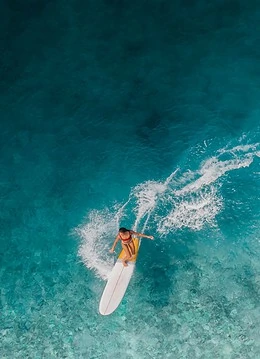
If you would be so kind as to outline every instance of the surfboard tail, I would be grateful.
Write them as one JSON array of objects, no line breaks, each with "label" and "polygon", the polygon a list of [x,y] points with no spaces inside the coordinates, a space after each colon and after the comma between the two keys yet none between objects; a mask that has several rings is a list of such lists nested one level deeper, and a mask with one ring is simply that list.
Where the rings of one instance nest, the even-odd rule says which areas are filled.
[{"label": "surfboard tail", "polygon": [[122,262],[122,258],[124,258],[125,254],[123,250],[121,251],[117,260],[111,272],[108,280],[102,295],[99,306],[99,310],[100,314],[104,315],[108,315],[114,312],[117,308],[121,302],[123,298],[132,276],[134,271],[139,248],[139,239],[134,238],[135,250],[135,256],[128,262],[128,266],[124,266]]}]

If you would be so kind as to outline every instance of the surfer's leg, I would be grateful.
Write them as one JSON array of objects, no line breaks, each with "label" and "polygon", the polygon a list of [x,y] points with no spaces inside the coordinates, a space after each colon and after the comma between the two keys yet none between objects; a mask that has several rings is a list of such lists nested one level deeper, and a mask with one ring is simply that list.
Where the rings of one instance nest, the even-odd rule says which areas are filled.
[{"label": "surfer's leg", "polygon": [[124,266],[127,266],[127,261],[131,258],[132,254],[131,255],[130,248],[129,249],[128,245],[122,243],[122,246],[126,255],[125,256],[122,261]]},{"label": "surfer's leg", "polygon": [[128,245],[129,247],[129,249],[131,253],[131,259],[135,254],[135,248],[134,241],[133,241]]}]

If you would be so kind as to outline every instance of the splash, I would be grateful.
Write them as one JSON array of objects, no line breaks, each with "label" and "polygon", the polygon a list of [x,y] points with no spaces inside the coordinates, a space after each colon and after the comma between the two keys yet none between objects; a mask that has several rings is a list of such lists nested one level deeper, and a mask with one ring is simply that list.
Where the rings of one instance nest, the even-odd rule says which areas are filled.
[{"label": "splash", "polygon": [[101,211],[97,211],[95,210],[91,211],[86,219],[86,223],[80,226],[75,229],[76,233],[80,238],[81,242],[78,253],[84,263],[89,269],[93,269],[98,276],[105,280],[113,265],[113,257],[109,256],[109,247],[111,247],[111,238],[113,238],[117,230],[117,224],[118,216],[107,209]]},{"label": "splash", "polygon": [[[195,192],[199,190],[203,187],[215,182],[219,178],[226,174],[225,173],[242,168],[249,167],[253,160],[255,156],[259,157],[259,153],[257,150],[258,144],[253,145],[237,146],[230,149],[222,149],[218,151],[219,155],[210,158],[204,162],[199,170],[193,173],[194,177],[198,177],[197,179],[182,188],[174,193],[178,196],[186,193]],[[223,155],[231,157],[228,159],[222,160]]]},{"label": "splash", "polygon": [[134,197],[136,198],[135,206],[136,220],[134,225],[134,229],[138,229],[137,228],[141,220],[146,217],[145,223],[142,228],[143,232],[145,230],[149,219],[156,206],[159,199],[165,193],[167,189],[169,184],[177,172],[179,170],[177,169],[164,181],[166,182],[147,181],[141,184],[136,186],[133,190]]},{"label": "splash", "polygon": [[172,201],[173,205],[173,209],[169,211],[168,215],[161,219],[158,223],[158,232],[161,234],[168,234],[172,229],[189,228],[193,230],[198,230],[202,229],[205,224],[214,225],[214,220],[216,216],[220,211],[223,206],[223,201],[221,196],[217,193],[217,189],[212,186],[211,186],[196,196],[188,196],[185,198],[181,199],[177,197]]},{"label": "splash", "polygon": [[79,250],[79,255],[86,266],[94,271],[100,277],[106,279],[113,265],[113,260],[108,252],[111,245],[111,240],[115,235],[122,221],[126,216],[130,220],[129,213],[134,216],[132,229],[144,231],[152,226],[152,233],[161,237],[182,228],[188,228],[194,231],[200,230],[205,226],[217,226],[216,217],[225,205],[220,189],[227,173],[236,170],[249,167],[257,155],[259,158],[259,144],[252,145],[238,146],[230,148],[226,147],[217,151],[215,155],[202,162],[198,169],[182,171],[178,169],[171,173],[165,181],[147,181],[136,186],[132,189],[126,202],[122,205],[118,204],[114,208],[101,211],[91,211],[83,224],[76,229],[76,233],[81,239]]}]

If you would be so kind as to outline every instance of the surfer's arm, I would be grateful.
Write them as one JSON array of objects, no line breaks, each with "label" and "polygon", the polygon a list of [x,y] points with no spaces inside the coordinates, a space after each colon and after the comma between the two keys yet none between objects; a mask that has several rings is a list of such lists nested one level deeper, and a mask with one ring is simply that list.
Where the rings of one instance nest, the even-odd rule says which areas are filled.
[{"label": "surfer's arm", "polygon": [[118,236],[116,236],[115,240],[112,247],[109,251],[112,253],[114,252],[116,246],[118,241],[119,241],[120,237]]},{"label": "surfer's arm", "polygon": [[133,231],[131,231],[131,234],[135,235],[139,237],[140,237],[148,238],[152,240],[155,238],[152,236],[148,235]]}]

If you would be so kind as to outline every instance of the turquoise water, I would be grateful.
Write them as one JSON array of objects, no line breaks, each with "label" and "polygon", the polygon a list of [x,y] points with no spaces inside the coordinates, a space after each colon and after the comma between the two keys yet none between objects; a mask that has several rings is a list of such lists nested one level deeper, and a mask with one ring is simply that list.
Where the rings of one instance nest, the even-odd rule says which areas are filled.
[{"label": "turquoise water", "polygon": [[[260,53],[259,40],[260,6],[257,1],[169,2],[163,1],[137,2],[115,1],[61,1],[51,2],[31,0],[25,4],[17,1],[0,3],[1,54],[0,63],[1,176],[0,181],[1,207],[0,211],[1,235],[0,358],[84,358],[169,359],[192,358],[255,359],[260,357],[260,233],[259,229],[260,217],[260,116],[259,97]],[[135,228],[155,236],[155,241],[143,240],[134,276],[119,308],[111,316],[103,317],[98,312],[99,301],[114,259],[108,252],[119,225]]]}]

